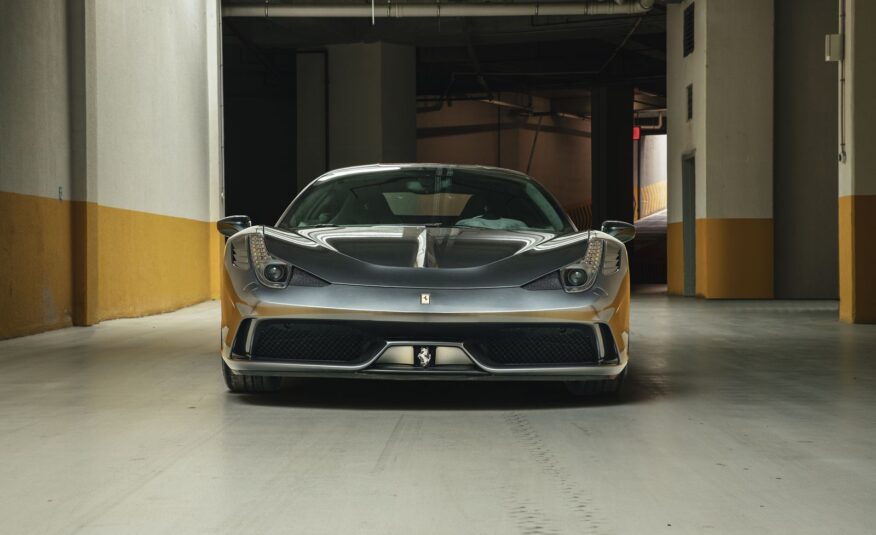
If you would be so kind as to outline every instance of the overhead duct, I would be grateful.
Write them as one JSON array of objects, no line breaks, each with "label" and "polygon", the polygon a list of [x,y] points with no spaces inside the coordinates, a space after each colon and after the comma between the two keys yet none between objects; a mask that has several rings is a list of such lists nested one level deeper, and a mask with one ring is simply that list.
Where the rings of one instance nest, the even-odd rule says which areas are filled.
[{"label": "overhead duct", "polygon": [[633,0],[626,2],[618,2],[537,2],[515,3],[484,2],[472,3],[404,3],[382,2],[371,4],[330,3],[284,4],[272,4],[267,2],[261,5],[225,5],[221,13],[226,17],[346,18],[413,18],[446,17],[503,17],[615,15],[633,15],[646,13],[654,6],[654,0]]}]

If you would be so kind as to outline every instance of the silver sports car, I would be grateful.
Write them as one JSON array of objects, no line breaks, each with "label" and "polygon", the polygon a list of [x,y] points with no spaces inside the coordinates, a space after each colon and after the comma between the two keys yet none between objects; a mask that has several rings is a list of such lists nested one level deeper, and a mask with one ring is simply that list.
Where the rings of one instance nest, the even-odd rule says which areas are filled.
[{"label": "silver sports car", "polygon": [[521,173],[497,168],[434,164],[364,165],[336,170],[317,178],[295,198],[275,226],[252,226],[247,216],[231,216],[218,221],[219,231],[227,237],[222,282],[221,362],[228,389],[237,392],[262,392],[277,389],[283,376],[322,376],[415,379],[546,380],[566,381],[574,393],[606,393],[618,390],[628,363],[630,291],[626,243],[636,233],[629,223],[607,221],[601,231],[577,230],[551,195],[533,179]]}]

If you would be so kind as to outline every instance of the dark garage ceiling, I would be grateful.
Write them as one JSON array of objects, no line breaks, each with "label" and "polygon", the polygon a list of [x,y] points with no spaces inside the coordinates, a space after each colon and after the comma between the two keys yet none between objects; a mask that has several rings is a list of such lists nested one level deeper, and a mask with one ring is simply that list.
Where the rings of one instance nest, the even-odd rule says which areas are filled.
[{"label": "dark garage ceiling", "polygon": [[[310,50],[331,44],[383,41],[417,46],[417,91],[420,96],[447,96],[460,98],[467,94],[510,91],[554,98],[584,98],[594,86],[631,85],[636,88],[639,107],[664,107],[666,63],[665,58],[665,6],[659,3],[648,13],[640,16],[566,17],[505,17],[376,19],[374,26],[368,18],[225,18],[225,44],[237,44],[259,50],[267,62],[289,50]],[[263,3],[234,1],[225,4]]]}]

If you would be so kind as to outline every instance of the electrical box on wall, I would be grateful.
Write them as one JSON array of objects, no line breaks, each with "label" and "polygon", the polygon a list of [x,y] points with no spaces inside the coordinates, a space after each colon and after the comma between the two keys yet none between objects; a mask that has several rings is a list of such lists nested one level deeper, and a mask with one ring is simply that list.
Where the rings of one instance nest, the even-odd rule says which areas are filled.
[{"label": "electrical box on wall", "polygon": [[835,62],[842,61],[843,57],[843,43],[842,34],[827,34],[825,37],[825,62]]}]

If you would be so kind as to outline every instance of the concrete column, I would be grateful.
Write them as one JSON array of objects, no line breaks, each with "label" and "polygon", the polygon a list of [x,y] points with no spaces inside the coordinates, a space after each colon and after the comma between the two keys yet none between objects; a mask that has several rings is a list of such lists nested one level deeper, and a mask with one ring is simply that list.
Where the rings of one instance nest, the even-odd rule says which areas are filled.
[{"label": "concrete column", "polygon": [[876,121],[876,103],[872,100],[876,89],[876,35],[872,30],[876,21],[876,3],[871,0],[840,0],[840,10],[845,9],[845,58],[840,68],[840,77],[845,79],[841,103],[839,185],[839,261],[840,317],[842,321],[858,323],[876,323],[876,151],[872,150],[872,126]]},{"label": "concrete column", "polygon": [[[774,143],[775,297],[782,299],[836,299],[838,295],[837,249],[838,245],[837,212],[837,92],[836,65],[824,62],[823,35],[837,31],[837,0],[775,0],[775,118],[776,130]],[[813,254],[814,243],[818,244],[819,254]]]},{"label": "concrete column", "polygon": [[64,2],[5,2],[0,5],[0,228],[4,229],[0,249],[0,339],[71,325],[73,288],[70,273],[74,251],[70,238],[71,232],[70,114],[66,16],[67,7]]},{"label": "concrete column", "polygon": [[598,87],[593,90],[591,99],[592,113],[592,131],[591,135],[592,159],[592,226],[598,229],[603,221],[610,219],[632,222],[634,209],[632,128],[633,122],[633,92],[631,87]]},{"label": "concrete column", "polygon": [[327,52],[301,52],[296,55],[297,85],[296,97],[297,113],[297,179],[299,191],[311,181],[327,170],[327,104],[326,100],[327,60]]},{"label": "concrete column", "polygon": [[380,162],[408,162],[416,160],[416,65],[413,47],[379,42],[368,44],[336,45],[329,48],[329,168]]},{"label": "concrete column", "polygon": [[[668,275],[670,293],[680,294],[684,283],[682,185],[682,160],[688,157],[695,158],[695,260],[696,294],[709,298],[772,298],[773,291],[773,0],[741,0],[734,2],[707,0],[688,1],[668,6],[667,20],[668,90],[668,178],[669,182]],[[695,50],[685,58],[682,45],[684,10],[693,2],[695,6]],[[692,113],[688,119],[688,85],[692,92]]]}]

